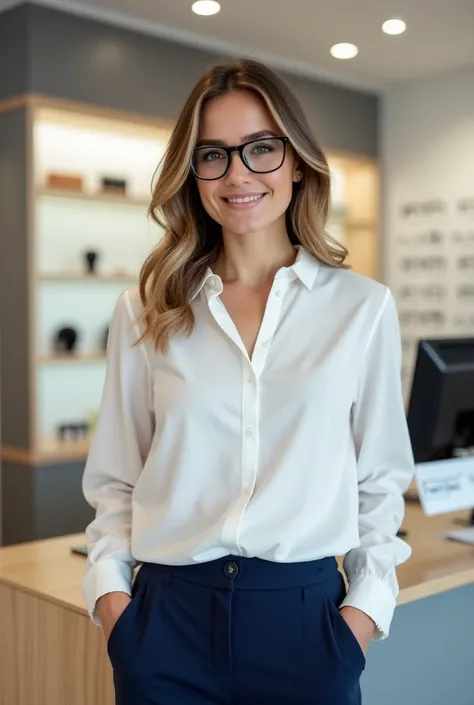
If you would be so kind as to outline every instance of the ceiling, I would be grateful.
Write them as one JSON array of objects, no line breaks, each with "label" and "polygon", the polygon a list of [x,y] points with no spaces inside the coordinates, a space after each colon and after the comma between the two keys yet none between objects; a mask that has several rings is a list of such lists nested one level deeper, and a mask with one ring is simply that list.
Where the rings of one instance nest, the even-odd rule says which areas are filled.
[{"label": "ceiling", "polygon": [[[197,17],[190,9],[193,0],[36,0],[43,4],[103,19],[142,31],[231,54],[248,54],[272,62],[275,66],[371,90],[378,90],[391,83],[427,77],[474,64],[474,0],[220,0],[222,11],[213,17]],[[333,42],[353,41],[361,51],[355,59],[348,61],[333,59],[328,52]],[[409,28],[404,35],[393,37],[385,36],[380,30],[383,20],[396,16],[405,19]],[[0,0],[0,8],[18,4],[20,0]]]}]

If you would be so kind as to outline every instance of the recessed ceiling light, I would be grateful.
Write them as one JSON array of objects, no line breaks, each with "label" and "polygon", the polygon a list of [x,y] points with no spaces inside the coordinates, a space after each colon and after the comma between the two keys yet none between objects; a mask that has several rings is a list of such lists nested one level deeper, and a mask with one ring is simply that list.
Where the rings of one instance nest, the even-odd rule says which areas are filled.
[{"label": "recessed ceiling light", "polygon": [[216,14],[220,11],[221,7],[219,3],[214,0],[198,0],[192,4],[192,8],[193,12],[199,15],[208,16]]},{"label": "recessed ceiling light", "polygon": [[355,57],[360,52],[357,46],[351,43],[339,43],[331,46],[330,52],[332,56],[338,59],[351,59]]},{"label": "recessed ceiling light", "polygon": [[382,28],[383,32],[390,35],[398,35],[404,33],[406,29],[406,24],[403,20],[394,18],[388,20],[383,23]]}]

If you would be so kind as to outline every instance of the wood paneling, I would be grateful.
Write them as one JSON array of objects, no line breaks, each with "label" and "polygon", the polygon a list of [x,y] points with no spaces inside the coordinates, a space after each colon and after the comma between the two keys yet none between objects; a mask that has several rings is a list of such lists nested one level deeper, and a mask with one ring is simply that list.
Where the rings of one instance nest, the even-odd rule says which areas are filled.
[{"label": "wood paneling", "polygon": [[0,585],[0,705],[114,705],[112,671],[107,655],[103,633],[87,617],[38,597],[6,585]]}]

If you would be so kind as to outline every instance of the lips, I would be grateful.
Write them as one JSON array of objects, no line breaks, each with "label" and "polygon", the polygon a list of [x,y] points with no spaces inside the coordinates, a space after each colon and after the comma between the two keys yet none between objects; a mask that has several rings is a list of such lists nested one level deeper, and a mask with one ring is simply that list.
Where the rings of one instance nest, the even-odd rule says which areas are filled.
[{"label": "lips", "polygon": [[223,200],[231,204],[243,204],[256,203],[262,200],[262,198],[267,194],[263,193],[257,194],[251,194],[231,195],[223,197]]}]

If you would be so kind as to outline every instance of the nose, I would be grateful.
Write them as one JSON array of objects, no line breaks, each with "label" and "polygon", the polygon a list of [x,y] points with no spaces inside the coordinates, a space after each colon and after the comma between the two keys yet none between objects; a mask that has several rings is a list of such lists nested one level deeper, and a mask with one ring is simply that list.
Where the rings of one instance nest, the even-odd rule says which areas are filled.
[{"label": "nose", "polygon": [[227,185],[234,185],[248,182],[251,178],[252,173],[246,166],[242,160],[238,152],[234,151],[230,157],[230,165],[225,177],[225,181]]}]

